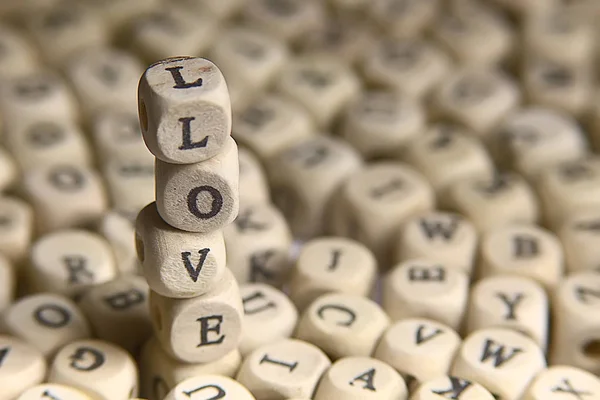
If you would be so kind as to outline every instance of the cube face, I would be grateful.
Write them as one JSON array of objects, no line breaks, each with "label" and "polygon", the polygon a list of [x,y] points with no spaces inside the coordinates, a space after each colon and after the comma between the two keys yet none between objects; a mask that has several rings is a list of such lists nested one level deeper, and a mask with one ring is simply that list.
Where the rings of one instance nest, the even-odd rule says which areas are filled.
[{"label": "cube face", "polygon": [[52,383],[44,383],[29,388],[22,393],[18,398],[18,400],[36,400],[48,395],[59,396],[58,398],[62,398],[70,400],[90,400],[89,395],[82,391],[68,386]]},{"label": "cube face", "polygon": [[463,272],[455,268],[451,268],[424,258],[409,260],[398,265],[391,270],[384,281],[383,296],[383,306],[392,320],[400,320],[405,318],[418,317],[432,319],[443,323],[457,330],[460,326],[466,311],[468,292],[468,276]]},{"label": "cube face", "polygon": [[471,222],[457,214],[452,213],[432,211],[415,217],[407,221],[401,231],[396,249],[396,262],[417,258],[427,258],[461,270],[470,275],[473,269],[478,241],[478,235],[474,226]]},{"label": "cube face", "polygon": [[588,111],[594,94],[590,87],[593,77],[589,68],[582,66],[573,66],[563,63],[556,62],[540,57],[533,57],[524,65],[523,78],[524,86],[527,96],[532,103],[547,107],[554,108],[580,117]]},{"label": "cube face", "polygon": [[225,241],[227,245],[227,266],[234,274],[238,283],[255,282],[264,282],[279,288],[288,280],[290,263],[289,254],[293,239],[286,221],[282,214],[273,206],[269,204],[253,204],[241,208],[238,216],[231,225],[225,227],[224,232]]},{"label": "cube face", "polygon": [[175,228],[191,232],[205,233],[220,229],[234,220],[239,212],[239,167],[237,146],[233,139],[228,137],[225,146],[218,155],[206,161],[193,164],[181,165],[172,164],[157,160],[155,165],[156,183],[156,203],[159,214],[164,221]]},{"label": "cube face", "polygon": [[584,134],[578,125],[575,119],[564,113],[541,107],[530,107],[512,114],[499,127],[492,139],[493,144],[496,148],[498,162],[514,169],[525,177],[536,180],[544,169],[563,162],[575,160],[584,156],[587,150]]},{"label": "cube face", "polygon": [[350,239],[333,237],[315,238],[306,243],[300,251],[292,275],[290,283],[290,298],[301,311],[308,306],[318,297],[326,293],[332,292],[345,293],[351,295],[368,297],[375,282],[377,271],[377,262],[372,252],[365,246],[360,243]]},{"label": "cube face", "polygon": [[244,400],[254,400],[252,394],[243,386],[231,378],[215,375],[202,375],[204,376],[193,377],[189,378],[178,384],[171,390],[164,400],[183,400],[190,398],[191,394],[205,395],[212,395],[216,393],[217,397]]},{"label": "cube face", "polygon": [[32,248],[29,267],[26,271],[26,277],[31,289],[62,294],[71,297],[77,297],[90,287],[94,285],[112,280],[117,277],[117,270],[110,246],[100,235],[82,230],[61,230],[49,234],[38,239]]},{"label": "cube face", "polygon": [[551,365],[570,365],[587,371],[596,374],[600,371],[600,363],[595,355],[595,351],[599,338],[597,333],[600,320],[594,311],[598,304],[598,288],[600,288],[600,280],[595,272],[579,272],[570,276],[561,282],[553,297],[553,320],[552,329],[553,339],[549,357]]},{"label": "cube face", "polygon": [[[423,384],[432,379],[448,374],[452,364],[461,344],[461,338],[453,329],[446,325],[429,319],[421,318],[407,318],[392,324],[385,332],[381,338],[374,353],[373,357],[387,363],[406,377],[407,381]],[[432,358],[436,358],[436,363],[427,362]]]},{"label": "cube face", "polygon": [[[135,355],[152,332],[152,327],[149,313],[148,302],[149,288],[143,277],[126,275],[106,283],[95,286],[88,291],[78,303],[85,314],[93,329],[95,337],[120,346]],[[115,329],[118,325],[119,329]]]},{"label": "cube face", "polygon": [[130,395],[137,396],[138,392],[138,374],[134,359],[124,350],[119,347],[103,341],[90,339],[74,341],[65,346],[58,352],[51,365],[48,378],[48,382],[68,385],[88,393],[98,398],[128,399]]},{"label": "cube face", "polygon": [[524,39],[527,50],[529,54],[534,54],[551,59],[558,62],[563,62],[573,65],[584,65],[590,62],[593,52],[594,34],[592,26],[585,21],[581,21],[576,18],[570,12],[560,13],[555,10],[545,15],[541,15],[531,19],[525,24]]},{"label": "cube face", "polygon": [[407,1],[402,0],[379,0],[374,2],[371,12],[376,20],[383,24],[387,31],[394,37],[400,38],[418,36],[432,21],[438,14],[440,3],[438,0]]},{"label": "cube face", "polygon": [[315,400],[325,400],[335,398],[341,398],[349,400],[367,400],[371,399],[386,400],[405,398],[407,394],[406,386],[401,376],[390,366],[378,360],[367,357],[346,357],[336,361],[323,376],[314,396]]},{"label": "cube face", "polygon": [[435,200],[432,188],[422,176],[411,168],[401,163],[386,161],[371,164],[346,180],[339,192],[341,204],[346,204],[345,217],[349,228],[353,227],[348,235],[363,243],[373,251],[382,267],[388,266],[394,238],[400,226],[410,218],[421,213],[428,211],[434,207]]},{"label": "cube face", "polygon": [[542,285],[530,278],[515,276],[493,276],[481,280],[474,285],[471,292],[466,328],[469,333],[482,329],[497,327],[502,327],[521,332],[535,340],[542,350],[546,350],[550,332],[548,328],[549,318],[548,314],[550,309],[548,297]]},{"label": "cube face", "polygon": [[597,240],[598,230],[600,226],[600,215],[595,211],[577,213],[566,221],[558,233],[562,245],[564,250],[566,271],[570,274],[582,271],[597,270],[600,264],[600,250],[595,244]]},{"label": "cube face", "polygon": [[187,363],[178,361],[167,354],[162,348],[157,338],[153,335],[144,345],[141,350],[139,361],[140,369],[140,391],[150,399],[164,399],[170,390],[171,390],[179,383],[189,378],[200,375],[213,374],[230,377],[234,376],[238,369],[241,363],[241,356],[239,350],[234,350],[213,362],[205,363]]},{"label": "cube face", "polygon": [[333,293],[321,296],[311,303],[302,315],[295,333],[296,338],[312,343],[322,349],[332,360],[353,356],[367,356],[372,353],[380,337],[391,322],[388,317],[378,304],[366,298],[347,294]]},{"label": "cube face", "polygon": [[396,156],[402,153],[408,143],[416,138],[425,127],[425,114],[420,104],[407,96],[386,91],[371,91],[362,95],[348,107],[345,113],[342,134],[366,159],[387,156]]},{"label": "cube face", "polygon": [[91,334],[88,323],[80,309],[71,301],[63,296],[46,293],[41,293],[25,297],[14,303],[5,311],[4,322],[7,331],[14,336],[19,337],[35,345],[43,355],[50,359],[64,346],[73,341],[88,338]]},{"label": "cube face", "polygon": [[312,55],[296,59],[294,63],[289,63],[282,71],[276,84],[279,91],[293,99],[309,112],[320,129],[326,130],[349,102],[359,94],[360,86],[360,81],[351,68],[338,60],[327,55],[322,56]]},{"label": "cube face", "polygon": [[33,72],[37,67],[37,61],[34,49],[31,43],[30,43],[16,31],[2,23],[0,27],[0,47],[4,49],[4,54],[0,63],[0,76],[4,79],[8,79]]},{"label": "cube face", "polygon": [[60,76],[49,70],[39,70],[30,74],[10,79],[0,90],[0,103],[3,108],[7,126],[28,124],[33,121],[48,121],[71,122],[78,120],[78,105],[74,96]]},{"label": "cube face", "polygon": [[257,157],[249,150],[242,148],[238,150],[239,172],[239,187],[240,207],[247,206],[254,204],[263,204],[270,203],[270,189],[267,180],[266,173]]},{"label": "cube face", "polygon": [[246,357],[236,377],[237,381],[246,387],[258,398],[287,398],[295,396],[309,397],[313,394],[322,375],[332,363],[321,350],[312,344],[297,339],[285,339],[258,348]]},{"label": "cube face", "polygon": [[74,56],[67,69],[67,74],[82,105],[88,117],[93,117],[102,110],[107,109],[118,111],[127,111],[134,112],[136,108],[136,100],[135,93],[138,81],[143,69],[142,63],[133,56],[126,52],[112,48],[93,48],[81,51]]},{"label": "cube face", "polygon": [[167,224],[161,219],[153,202],[140,211],[136,224],[136,245],[139,259],[146,278],[152,290],[163,296],[175,298],[187,298],[199,296],[207,292],[223,278],[226,261],[225,245],[222,232],[218,231],[204,234],[185,232],[175,229]]},{"label": "cube face", "polygon": [[470,178],[461,181],[449,188],[448,197],[449,208],[463,215],[467,216],[480,232],[485,232],[511,224],[533,224],[538,221],[539,209],[538,203],[533,190],[523,178],[513,173],[500,173],[490,178]]},{"label": "cube face", "polygon": [[418,39],[407,39],[397,41],[383,40],[376,44],[363,62],[363,69],[368,80],[376,84],[383,85],[397,91],[405,93],[416,98],[421,98],[430,93],[450,71],[450,61],[448,56],[441,50],[431,43]]},{"label": "cube face", "polygon": [[[59,229],[87,226],[101,216],[107,207],[107,200],[105,191],[99,176],[88,167],[60,164],[44,167],[38,167],[24,176],[24,189],[26,198],[31,202],[36,216],[36,231],[43,233]],[[69,203],[69,207],[63,206]]]},{"label": "cube face", "polygon": [[502,73],[492,68],[480,67],[472,67],[460,70],[456,72],[438,88],[435,99],[436,105],[440,114],[454,121],[464,125],[481,136],[485,136],[510,112],[518,106],[521,96],[516,83]]},{"label": "cube face", "polygon": [[472,133],[453,124],[442,124],[437,124],[420,134],[411,141],[404,152],[403,158],[417,170],[423,174],[435,189],[437,194],[443,198],[445,191],[455,183],[465,179],[478,177],[483,178],[492,178],[494,171],[494,165],[480,141],[473,137]]},{"label": "cube face", "polygon": [[150,295],[150,311],[155,334],[159,340],[163,349],[172,357],[182,362],[197,363],[203,363],[215,361],[236,348],[239,344],[241,339],[243,319],[243,308],[238,286],[231,272],[225,270],[224,278],[209,291],[203,295],[187,299],[176,299],[162,296],[152,291]]},{"label": "cube face", "polygon": [[560,243],[555,235],[543,229],[533,225],[511,224],[490,231],[482,238],[480,250],[481,258],[481,268],[480,272],[482,277],[506,274],[511,274],[529,277],[541,283],[546,289],[551,290],[558,284],[564,272],[564,258],[562,248]]},{"label": "cube face", "polygon": [[463,6],[459,10],[443,15],[434,31],[434,36],[445,45],[448,50],[461,65],[495,65],[501,62],[508,54],[512,48],[513,36],[509,24],[499,15],[484,7],[475,7]]},{"label": "cube face", "polygon": [[27,203],[15,197],[9,196],[2,196],[0,199],[0,252],[11,261],[18,265],[26,259],[33,235],[33,212],[31,206]]},{"label": "cube face", "polygon": [[204,161],[214,156],[223,149],[231,132],[231,106],[225,80],[218,68],[210,61],[199,58],[172,58],[155,63],[148,68],[140,81],[138,90],[140,123],[146,145],[155,156],[165,162],[177,164],[186,164]]},{"label": "cube face", "polygon": [[598,193],[600,193],[600,158],[594,157],[589,157],[573,161],[561,163],[548,169],[540,176],[540,180],[537,182],[539,195],[543,208],[545,221],[548,225],[557,229],[569,219],[579,213],[597,210],[598,203]]},{"label": "cube face", "polygon": [[315,134],[316,132],[311,116],[302,107],[286,97],[275,94],[268,94],[259,97],[249,105],[237,111],[234,116],[233,130],[232,134],[236,141],[246,146],[251,150],[265,163],[280,152],[301,142]]},{"label": "cube face", "polygon": [[527,390],[523,398],[525,400],[540,400],[544,399],[553,400],[557,400],[562,396],[568,394],[585,398],[587,396],[591,398],[600,395],[600,382],[597,377],[583,370],[577,368],[566,366],[551,366],[546,370],[537,375]]},{"label": "cube face", "polygon": [[542,370],[546,367],[546,362],[542,351],[533,340],[522,334],[511,330],[498,328],[491,328],[477,331],[468,336],[464,341],[458,353],[451,371],[451,375],[463,377],[467,379],[479,382],[489,389],[491,393],[504,398],[514,400],[520,399],[532,379]]},{"label": "cube face", "polygon": [[7,148],[11,151],[20,167],[25,171],[31,170],[37,167],[50,166],[63,163],[67,159],[72,165],[91,166],[92,155],[83,133],[74,123],[50,120],[30,123],[22,126],[16,126],[7,132],[6,137]]},{"label": "cube face", "polygon": [[459,377],[449,376],[445,376],[429,380],[421,384],[413,394],[410,400],[438,400],[441,398],[453,397],[462,400],[494,400],[495,398],[489,391],[479,384]]},{"label": "cube face", "polygon": [[343,141],[320,135],[305,140],[291,147],[280,153],[270,161],[268,166],[275,204],[283,211],[293,233],[297,236],[303,238],[308,238],[318,235],[324,231],[327,208],[332,197],[344,180],[361,167],[362,161],[359,155],[353,148]]},{"label": "cube face", "polygon": [[2,371],[1,378],[4,386],[2,394],[16,399],[23,391],[34,385],[41,383],[46,375],[47,367],[45,359],[41,352],[23,340],[7,335],[0,335],[0,359],[2,362]]},{"label": "cube face", "polygon": [[193,13],[189,5],[181,4],[175,4],[171,7],[157,7],[149,12],[141,12],[133,18],[130,24],[131,37],[129,39],[129,44],[132,50],[149,63],[180,55],[197,54],[205,52],[214,36],[216,25],[214,19],[207,12]]},{"label": "cube face", "polygon": [[282,292],[264,283],[250,283],[241,285],[240,292],[244,309],[244,328],[239,349],[244,357],[255,349],[278,340],[290,337],[295,329],[298,319],[298,311],[288,297]]}]

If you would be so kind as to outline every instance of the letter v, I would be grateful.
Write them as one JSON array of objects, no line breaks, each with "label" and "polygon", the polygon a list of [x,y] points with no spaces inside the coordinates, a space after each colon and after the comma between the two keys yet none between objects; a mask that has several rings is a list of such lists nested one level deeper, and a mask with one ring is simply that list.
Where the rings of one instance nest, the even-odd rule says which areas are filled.
[{"label": "letter v", "polygon": [[205,248],[198,251],[200,258],[198,263],[196,267],[193,266],[191,260],[190,261],[191,252],[182,252],[181,254],[184,265],[189,275],[194,282],[197,282],[198,278],[208,254],[211,250],[209,248]]}]

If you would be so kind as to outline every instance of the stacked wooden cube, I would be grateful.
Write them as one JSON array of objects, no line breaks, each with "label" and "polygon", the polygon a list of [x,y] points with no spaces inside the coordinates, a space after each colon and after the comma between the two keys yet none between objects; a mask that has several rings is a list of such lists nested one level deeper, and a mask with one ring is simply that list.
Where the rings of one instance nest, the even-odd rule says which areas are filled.
[{"label": "stacked wooden cube", "polygon": [[148,205],[139,213],[136,223],[136,245],[143,272],[150,288],[150,311],[156,339],[164,352],[176,362],[197,364],[213,362],[236,350],[241,340],[243,309],[238,285],[232,273],[227,269],[223,228],[235,219],[239,210],[238,178],[239,170],[237,145],[231,137],[231,105],[225,80],[221,72],[212,62],[202,58],[181,57],[164,60],[149,66],[141,78],[138,91],[140,124],[145,143],[156,158],[156,201]]}]

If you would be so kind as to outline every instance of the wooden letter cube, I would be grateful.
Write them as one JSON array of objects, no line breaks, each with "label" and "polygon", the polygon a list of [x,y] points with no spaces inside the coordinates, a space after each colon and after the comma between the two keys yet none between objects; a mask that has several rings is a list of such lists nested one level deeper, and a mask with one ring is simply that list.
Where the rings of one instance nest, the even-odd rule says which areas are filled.
[{"label": "wooden letter cube", "polygon": [[162,296],[152,291],[150,295],[150,310],[155,333],[165,351],[180,361],[192,363],[203,363],[217,360],[237,347],[241,340],[243,317],[243,307],[237,283],[230,271],[226,269],[222,280],[214,285],[210,291],[200,296],[187,299],[177,299]]},{"label": "wooden letter cube", "polygon": [[403,159],[421,173],[431,184],[440,197],[444,196],[447,189],[459,181],[471,178],[492,178],[494,171],[494,166],[481,142],[466,131],[451,124],[437,124],[425,132],[421,132],[405,149]]},{"label": "wooden letter cube", "polygon": [[597,245],[600,232],[600,214],[596,211],[585,212],[577,213],[566,221],[558,232],[558,236],[561,242],[565,258],[565,265],[567,273],[575,273],[580,271],[593,270],[600,268],[600,249]]},{"label": "wooden letter cube", "polygon": [[71,301],[63,296],[47,293],[38,293],[21,298],[4,311],[2,322],[3,330],[30,343],[49,359],[63,346],[75,340],[87,338],[91,336],[88,322],[79,308]]},{"label": "wooden letter cube", "polygon": [[240,144],[244,145],[254,152],[262,162],[266,162],[277,154],[292,146],[309,138],[316,133],[312,117],[299,105],[292,100],[284,96],[275,94],[266,94],[259,97],[246,107],[237,110],[234,114],[232,135]]},{"label": "wooden letter cube", "polygon": [[280,211],[270,204],[256,204],[241,208],[240,213],[233,223],[225,227],[223,233],[225,238],[227,257],[227,266],[233,273],[238,283],[253,282],[266,282],[274,286],[280,286],[285,283],[289,274],[289,255],[292,244],[292,237],[286,222]]},{"label": "wooden letter cube", "polygon": [[121,112],[136,112],[137,102],[135,94],[139,78],[143,71],[142,63],[132,55],[124,51],[113,48],[88,48],[74,55],[67,67],[67,74],[82,106],[88,117],[92,117],[104,109],[110,109]]},{"label": "wooden letter cube", "polygon": [[30,255],[30,262],[25,271],[25,278],[30,290],[37,291],[44,291],[63,294],[72,297],[77,297],[91,286],[112,280],[116,277],[118,272],[114,260],[112,250],[106,240],[98,234],[82,230],[60,230],[43,236],[34,243]]},{"label": "wooden letter cube", "polygon": [[118,345],[135,355],[152,332],[148,303],[149,288],[146,282],[141,276],[125,275],[116,279],[93,287],[86,291],[78,304],[88,319],[95,337]]},{"label": "wooden letter cube", "polygon": [[146,61],[151,63],[171,57],[177,57],[187,54],[199,54],[205,52],[215,38],[216,24],[215,18],[206,12],[194,13],[189,5],[172,3],[168,5],[164,4],[149,12],[140,12],[130,23],[130,36],[126,38],[130,48]]},{"label": "wooden letter cube", "polygon": [[423,383],[415,390],[409,400],[438,400],[445,399],[468,400],[495,400],[495,397],[486,389],[481,384],[458,377],[450,376],[444,376],[433,379]]},{"label": "wooden letter cube", "polygon": [[151,65],[145,72],[140,81],[138,91],[140,124],[146,145],[155,156],[166,163],[181,164],[189,164],[204,161],[218,154],[227,144],[231,129],[231,107],[226,83],[222,74],[212,62],[201,58],[184,57],[167,59]]},{"label": "wooden letter cube", "polygon": [[600,396],[600,381],[597,376],[585,371],[569,366],[553,366],[541,372],[536,376],[524,395],[521,400],[559,400],[567,396],[583,400],[587,398],[591,399]]},{"label": "wooden letter cube", "polygon": [[65,385],[50,383],[44,383],[31,387],[22,393],[16,400],[38,400],[47,398],[51,399],[54,398],[62,400],[93,400],[89,395],[77,389]]},{"label": "wooden letter cube", "polygon": [[326,355],[317,347],[309,343],[293,339],[284,339],[258,348],[245,358],[235,379],[250,390],[257,400],[280,399],[297,396],[306,397],[311,397],[315,391],[318,383],[324,373],[331,364]]},{"label": "wooden letter cube", "polygon": [[204,399],[208,400],[212,399],[235,400],[255,400],[255,398],[244,386],[230,378],[225,376],[213,375],[208,374],[199,376],[191,377],[176,385],[163,400],[186,400],[192,397],[200,400]]},{"label": "wooden letter cube", "polygon": [[500,164],[507,168],[511,168],[528,178],[534,180],[547,168],[565,161],[573,161],[584,156],[587,150],[584,134],[575,119],[564,113],[540,107],[532,107],[518,111],[509,116],[499,126],[490,139],[491,145]]},{"label": "wooden letter cube", "polygon": [[216,374],[226,376],[233,377],[237,371],[241,363],[242,359],[240,353],[237,349],[233,350],[217,360],[207,363],[191,363],[181,362],[168,355],[162,348],[156,337],[151,337],[142,348],[139,360],[140,372],[140,392],[150,400],[164,400],[169,391],[173,389],[177,384],[189,378],[196,376],[210,374]]},{"label": "wooden letter cube", "polygon": [[294,337],[314,344],[324,351],[332,360],[352,356],[369,356],[374,350],[381,336],[390,323],[389,318],[378,304],[367,298],[354,295],[339,293],[331,293],[319,297],[309,305],[302,315],[299,322]]},{"label": "wooden letter cube", "polygon": [[564,271],[562,247],[558,239],[554,234],[534,225],[512,224],[489,231],[483,236],[480,247],[480,254],[481,264],[480,273],[482,277],[511,274],[529,277],[539,282],[548,290],[552,289],[559,283]]},{"label": "wooden letter cube", "polygon": [[39,167],[25,174],[23,185],[25,196],[30,202],[34,210],[37,232],[42,233],[64,228],[81,227],[88,226],[98,220],[107,207],[106,193],[99,176],[91,168],[64,164],[60,164],[47,167]]},{"label": "wooden letter cube", "polygon": [[343,211],[348,225],[348,236],[358,240],[366,245],[373,251],[383,268],[387,268],[393,245],[394,240],[400,228],[409,218],[434,208],[435,201],[433,189],[422,176],[411,168],[396,162],[385,161],[371,164],[349,178],[340,190],[339,197],[341,203],[336,207],[346,207]]},{"label": "wooden letter cube", "polygon": [[510,400],[520,400],[531,380],[542,370],[546,368],[546,362],[543,352],[532,339],[518,332],[501,328],[492,328],[476,331],[465,338],[451,369],[451,375],[478,382],[489,390],[495,397]]},{"label": "wooden letter cube", "polygon": [[[434,88],[440,84],[450,71],[450,61],[448,56],[432,43],[417,38],[415,39],[397,40],[383,39],[373,44],[364,57],[363,66],[364,73],[368,81],[417,98],[422,98],[429,94]],[[414,2],[413,5],[421,2]]]},{"label": "wooden letter cube", "polygon": [[241,285],[240,290],[244,311],[242,338],[239,347],[240,352],[245,356],[257,348],[291,336],[296,326],[298,319],[298,311],[292,302],[284,293],[269,285],[262,283],[250,283]]},{"label": "wooden letter cube", "polygon": [[343,124],[342,136],[360,152],[366,160],[382,157],[393,157],[401,154],[408,144],[423,132],[425,128],[425,112],[420,104],[407,96],[387,91],[371,91],[363,94],[345,109]]},{"label": "wooden letter cube", "polygon": [[267,168],[269,172],[273,193],[274,201],[282,210],[294,235],[301,238],[308,238],[319,235],[323,232],[330,200],[341,184],[362,166],[362,161],[358,153],[348,144],[340,140],[323,135],[319,135],[301,142],[280,153],[270,161]]},{"label": "wooden letter cube", "polygon": [[534,192],[527,182],[518,175],[511,173],[500,173],[490,178],[467,178],[456,183],[448,189],[447,200],[447,207],[467,217],[481,233],[510,224],[532,224],[538,221],[538,202]]},{"label": "wooden letter cube", "polygon": [[15,197],[9,196],[0,196],[0,252],[18,267],[26,260],[33,235],[33,223],[34,216],[30,205],[26,202]]},{"label": "wooden letter cube", "polygon": [[407,396],[406,384],[400,375],[390,366],[378,360],[367,357],[345,357],[335,362],[322,377],[314,397],[315,400],[328,400],[333,399],[356,400],[405,400]]},{"label": "wooden letter cube", "polygon": [[78,120],[78,105],[74,96],[60,76],[56,73],[48,70],[42,70],[23,76],[7,80],[0,89],[0,108],[3,113],[3,124],[7,127],[22,125],[37,121],[72,122]]},{"label": "wooden letter cube", "polygon": [[552,365],[569,365],[586,370],[597,375],[600,371],[600,361],[597,356],[600,343],[599,329],[600,325],[600,319],[596,310],[600,301],[600,276],[595,272],[588,271],[576,273],[563,280],[553,294],[552,327],[552,341],[549,360]]},{"label": "wooden letter cube", "polygon": [[138,372],[134,359],[124,350],[117,346],[98,340],[89,339],[74,341],[64,347],[56,354],[49,371],[48,382],[68,385],[87,393],[92,397],[99,400],[127,400],[138,395]]},{"label": "wooden letter cube", "polygon": [[270,202],[270,190],[265,172],[258,159],[251,151],[244,148],[238,149],[239,173],[239,195],[240,207],[245,207],[254,204],[264,204]]},{"label": "wooden letter cube", "polygon": [[11,400],[15,399],[24,391],[32,386],[42,382],[45,377],[47,368],[45,359],[39,350],[24,341],[8,335],[0,335],[0,385],[2,385],[2,391],[0,394],[0,400]]},{"label": "wooden letter cube", "polygon": [[474,67],[460,70],[456,72],[446,80],[437,90],[434,101],[435,107],[440,116],[448,118],[467,127],[478,135],[485,136],[507,115],[517,107],[520,101],[520,93],[516,84],[506,75],[492,68]]},{"label": "wooden letter cube", "polygon": [[36,168],[61,164],[68,160],[71,165],[90,166],[92,162],[92,153],[81,129],[71,122],[56,121],[51,120],[28,123],[30,124],[17,125],[7,131],[5,137],[7,149],[11,151],[21,169],[25,172]]},{"label": "wooden letter cube", "polygon": [[377,262],[371,251],[360,243],[350,239],[333,237],[324,237],[314,239],[304,244],[300,251],[294,267],[289,285],[291,298],[301,311],[303,310],[318,297],[327,293],[336,292],[359,296],[368,297],[373,289],[377,273]]},{"label": "wooden letter cube", "polygon": [[348,103],[359,94],[360,86],[360,81],[350,67],[329,56],[313,56],[303,56],[286,65],[281,71],[277,84],[278,91],[290,97],[309,112],[320,129],[327,129]]},{"label": "wooden letter cube", "polygon": [[592,157],[561,163],[544,171],[537,182],[538,192],[543,208],[545,221],[549,226],[558,229],[570,218],[581,212],[596,211],[600,203],[600,157]]},{"label": "wooden letter cube", "polygon": [[393,321],[409,318],[429,318],[443,323],[456,330],[460,328],[467,305],[469,279],[467,274],[456,268],[446,267],[441,264],[424,259],[416,259],[403,262],[390,271],[384,280],[383,289],[383,307]]},{"label": "wooden letter cube", "polygon": [[164,221],[175,228],[191,232],[208,233],[222,228],[233,221],[238,214],[239,204],[238,188],[239,180],[239,168],[237,146],[233,139],[228,136],[220,153],[208,160],[194,164],[180,165],[171,164],[157,159],[155,167],[156,181],[156,204],[158,212]]},{"label": "wooden letter cube", "polygon": [[454,10],[443,14],[433,28],[433,36],[445,46],[459,64],[466,65],[495,65],[504,60],[512,49],[513,41],[513,32],[510,25],[501,15],[483,6],[483,3],[474,3],[470,5],[465,1]]},{"label": "wooden letter cube", "polygon": [[2,58],[0,61],[0,78],[4,80],[32,73],[38,66],[37,54],[31,43],[15,29],[4,23],[0,25],[0,46],[3,50]]},{"label": "wooden letter cube", "polygon": [[409,219],[403,226],[396,247],[396,262],[412,259],[425,258],[457,269],[471,275],[475,261],[478,242],[478,236],[475,227],[466,219],[457,214],[445,212],[433,211]]},{"label": "wooden letter cube", "polygon": [[175,298],[188,298],[198,296],[210,291],[223,277],[226,266],[225,242],[221,231],[203,234],[182,231],[172,227],[163,221],[157,211],[154,201],[140,211],[136,223],[136,245],[139,259],[142,265],[143,272],[148,284],[152,290],[163,296]]},{"label": "wooden letter cube", "polygon": [[461,338],[454,330],[447,326],[433,320],[418,318],[409,318],[396,322],[385,331],[374,352],[373,357],[388,363],[405,377],[408,383],[423,383],[431,379],[448,374],[455,356],[461,343]]},{"label": "wooden letter cube", "polygon": [[532,338],[545,352],[548,341],[549,305],[547,295],[543,287],[532,279],[513,275],[487,277],[479,281],[473,286],[470,297],[466,327],[466,332],[470,333],[481,329],[497,327],[508,328],[523,333]]}]

